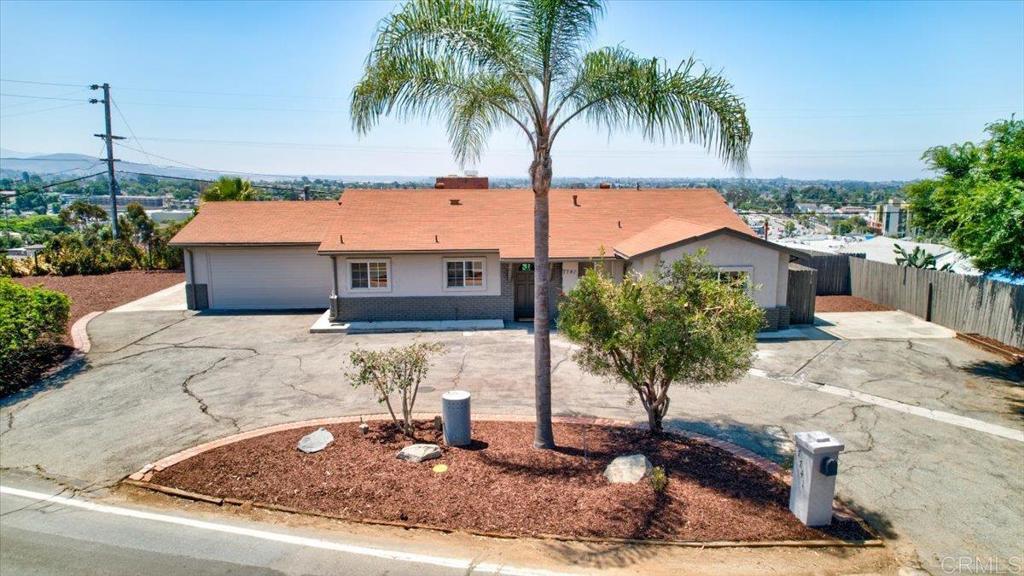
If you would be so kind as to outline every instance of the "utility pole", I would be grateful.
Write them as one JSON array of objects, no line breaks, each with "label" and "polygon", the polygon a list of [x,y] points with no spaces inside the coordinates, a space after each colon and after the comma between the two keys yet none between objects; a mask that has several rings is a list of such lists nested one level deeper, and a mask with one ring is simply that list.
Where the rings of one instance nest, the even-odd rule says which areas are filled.
[{"label": "utility pole", "polygon": [[112,135],[110,87],[108,83],[100,85],[91,85],[90,89],[97,90],[102,88],[104,96],[102,100],[90,99],[90,103],[102,102],[104,106],[105,120],[105,134],[93,134],[105,140],[107,159],[102,159],[107,162],[108,181],[111,203],[111,218],[112,234],[115,239],[119,237],[117,206],[117,198],[118,188],[116,180],[114,164],[115,160],[113,152],[113,140],[123,140],[124,137]]}]

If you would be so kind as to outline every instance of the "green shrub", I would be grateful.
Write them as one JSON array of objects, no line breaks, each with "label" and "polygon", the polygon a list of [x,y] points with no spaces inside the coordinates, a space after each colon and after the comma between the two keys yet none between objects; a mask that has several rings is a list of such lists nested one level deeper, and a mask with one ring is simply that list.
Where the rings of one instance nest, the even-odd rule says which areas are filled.
[{"label": "green shrub", "polygon": [[747,295],[744,278],[732,279],[721,277],[718,270],[706,262],[702,251],[696,255],[687,255],[655,272],[643,275],[628,274],[618,283],[600,269],[590,269],[560,302],[559,330],[571,341],[579,346],[572,356],[584,371],[624,382],[634,391],[647,413],[650,430],[659,434],[670,403],[669,388],[673,385],[695,388],[729,381],[744,374],[751,366],[756,345],[756,333],[764,321],[763,310]]},{"label": "green shrub", "polygon": [[651,470],[650,481],[651,485],[655,493],[662,493],[666,490],[668,483],[668,478],[663,466],[656,466]]},{"label": "green shrub", "polygon": [[[379,351],[359,349],[353,350],[350,354],[351,369],[347,374],[353,387],[369,386],[373,391],[379,403],[385,404],[394,423],[400,427],[407,437],[414,437],[412,414],[420,383],[427,374],[432,356],[444,350],[444,345],[439,343],[418,343],[403,347],[394,347]],[[392,404],[391,397],[395,393],[401,398],[402,422],[399,421]]]},{"label": "green shrub", "polygon": [[70,300],[65,294],[39,287],[24,287],[7,278],[0,278],[0,395],[8,393],[18,383],[12,375],[22,372],[20,364],[41,348],[54,343],[65,333],[70,307]]}]

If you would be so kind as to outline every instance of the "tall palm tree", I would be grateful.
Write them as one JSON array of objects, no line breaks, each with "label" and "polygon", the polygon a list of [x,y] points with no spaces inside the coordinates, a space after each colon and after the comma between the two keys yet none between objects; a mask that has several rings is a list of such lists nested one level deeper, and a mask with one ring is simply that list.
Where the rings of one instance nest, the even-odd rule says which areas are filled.
[{"label": "tall palm tree", "polygon": [[353,90],[351,109],[354,130],[365,135],[384,115],[436,117],[446,119],[451,148],[460,164],[478,160],[492,131],[508,126],[521,130],[534,155],[528,171],[534,196],[534,247],[535,295],[534,318],[536,415],[535,447],[555,447],[551,421],[549,309],[548,195],[552,178],[552,148],[563,129],[577,118],[612,130],[633,129],[652,141],[690,141],[701,145],[735,168],[743,168],[751,137],[744,104],[723,76],[698,68],[693,57],[674,68],[658,58],[642,58],[618,46],[589,51],[585,48],[604,9],[602,0],[410,0],[381,22],[375,45],[367,60],[364,76]]}]

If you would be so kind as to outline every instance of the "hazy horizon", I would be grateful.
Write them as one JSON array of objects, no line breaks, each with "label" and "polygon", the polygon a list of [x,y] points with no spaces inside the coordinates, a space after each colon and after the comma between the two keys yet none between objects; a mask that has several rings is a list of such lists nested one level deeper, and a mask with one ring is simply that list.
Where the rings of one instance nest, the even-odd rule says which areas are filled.
[{"label": "hazy horizon", "polygon": [[[124,161],[261,174],[426,177],[460,172],[449,152],[443,127],[437,123],[385,121],[366,138],[357,138],[348,124],[348,94],[359,76],[379,20],[398,5],[391,2],[326,3],[192,4],[39,3],[0,2],[0,146],[27,154],[78,153],[99,157],[102,109],[84,102],[95,95],[86,84],[110,82],[118,109],[113,118],[115,132],[131,138],[116,153]],[[662,56],[674,63],[693,55],[710,68],[723,71],[747,103],[754,136],[747,178],[763,179],[892,181],[928,177],[920,156],[927,147],[982,138],[984,124],[1024,111],[1024,2],[927,3],[688,3],[610,2],[592,46],[621,45],[646,56]],[[649,144],[633,133],[613,136],[579,123],[557,143],[553,153],[556,178],[721,178],[737,176],[696,146]],[[493,178],[524,178],[531,155],[515,131],[498,133],[476,170]]]}]

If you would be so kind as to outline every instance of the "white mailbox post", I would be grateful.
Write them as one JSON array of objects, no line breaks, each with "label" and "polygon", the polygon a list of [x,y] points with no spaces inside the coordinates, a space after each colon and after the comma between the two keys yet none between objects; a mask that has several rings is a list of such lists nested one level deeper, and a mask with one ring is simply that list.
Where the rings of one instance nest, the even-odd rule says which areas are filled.
[{"label": "white mailbox post", "polygon": [[828,526],[831,522],[836,478],[838,471],[838,455],[844,448],[844,443],[825,432],[800,432],[795,435],[796,452],[793,467],[789,507],[793,514],[807,526]]}]

